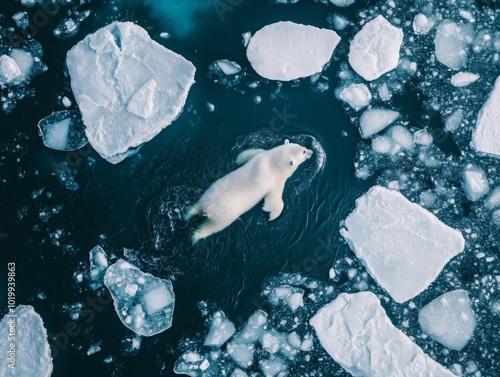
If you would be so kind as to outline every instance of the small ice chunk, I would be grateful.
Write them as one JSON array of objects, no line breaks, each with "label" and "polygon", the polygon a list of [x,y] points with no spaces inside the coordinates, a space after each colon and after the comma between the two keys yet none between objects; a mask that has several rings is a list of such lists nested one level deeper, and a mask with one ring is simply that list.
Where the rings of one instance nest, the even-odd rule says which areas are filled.
[{"label": "small ice chunk", "polygon": [[431,134],[425,129],[423,129],[416,131],[413,135],[413,140],[415,144],[423,145],[424,146],[428,146],[432,144],[433,140],[433,138]]},{"label": "small ice chunk", "polygon": [[380,109],[368,109],[361,115],[360,120],[360,130],[362,138],[368,138],[377,133],[381,131],[387,127],[399,118],[400,114],[399,112],[385,109],[378,108]]},{"label": "small ice chunk", "polygon": [[418,316],[419,323],[423,331],[436,341],[449,348],[459,351],[465,347],[472,337],[476,325],[476,321],[467,292],[464,290],[455,290],[446,293],[435,299],[421,309]]},{"label": "small ice chunk", "polygon": [[349,62],[354,70],[367,81],[371,81],[396,68],[399,62],[399,54],[403,38],[403,31],[389,23],[383,16],[379,15],[374,19],[365,24],[359,32],[354,37],[350,45]]},{"label": "small ice chunk", "polygon": [[152,40],[144,29],[130,22],[115,22],[89,35],[68,52],[66,60],[75,99],[82,114],[86,134],[91,145],[103,158],[112,163],[117,163],[134,153],[135,148],[153,138],[181,114],[190,89],[194,82],[195,67],[186,59]]},{"label": "small ice chunk", "polygon": [[264,327],[267,322],[267,315],[263,310],[259,310],[252,314],[249,318],[246,324],[242,330],[237,334],[235,338],[235,342],[252,344],[258,341],[262,336],[264,332]]},{"label": "small ice chunk", "polygon": [[372,96],[368,88],[365,84],[352,84],[343,89],[340,93],[339,97],[344,101],[348,103],[353,109],[358,110],[369,105],[371,101]]},{"label": "small ice chunk", "polygon": [[280,301],[286,301],[288,305],[292,311],[296,311],[299,307],[303,306],[303,300],[304,290],[299,288],[288,286],[282,286],[275,288],[272,292],[270,296],[270,301],[276,305],[280,303]]},{"label": "small ice chunk", "polygon": [[62,110],[64,111],[55,112],[39,121],[38,127],[40,131],[44,145],[49,148],[61,151],[70,151],[79,149],[86,145],[88,141],[85,135],[84,126],[78,111],[74,111]]},{"label": "small ice chunk", "polygon": [[340,7],[346,7],[354,3],[357,0],[328,0],[334,5]]},{"label": "small ice chunk", "polygon": [[390,153],[393,147],[393,144],[392,139],[386,136],[378,136],[372,139],[372,147],[373,151],[374,151],[381,154],[386,154]]},{"label": "small ice chunk", "polygon": [[21,72],[21,73],[18,79],[21,80],[25,80],[30,77],[34,63],[34,59],[32,55],[28,52],[22,49],[13,49],[10,54],[10,58],[14,59]]},{"label": "small ice chunk", "polygon": [[467,72],[458,72],[451,77],[450,81],[453,86],[458,87],[462,87],[467,86],[473,83],[478,80],[480,76],[476,74]]},{"label": "small ice chunk", "polygon": [[[42,318],[36,313],[33,307],[26,305],[19,305],[12,313],[6,314],[0,322],[0,333],[4,335],[0,337],[0,351],[2,355],[0,359],[0,370],[4,371],[1,375],[8,376],[31,377],[50,377],[53,370],[53,366],[50,348],[47,336],[47,332],[44,326]],[[15,341],[9,339],[9,335],[14,335]],[[14,369],[8,366],[12,364],[16,367]],[[14,350],[12,350],[12,344],[14,344]]]},{"label": "small ice chunk", "polygon": [[365,194],[356,200],[356,209],[345,219],[345,228],[341,229],[341,234],[378,284],[387,291],[396,302],[402,303],[414,297],[423,291],[434,281],[448,261],[463,250],[465,241],[461,233],[443,223],[434,215],[417,204],[411,202],[398,192],[379,186],[374,186]]},{"label": "small ice chunk", "polygon": [[244,47],[246,48],[248,45],[252,36],[251,32],[247,31],[242,34],[243,41],[242,42]]},{"label": "small ice chunk", "polygon": [[413,140],[413,136],[407,128],[403,126],[393,126],[388,132],[394,143],[397,144],[403,148],[410,150],[414,147]]},{"label": "small ice chunk", "polygon": [[[495,224],[500,226],[500,210],[495,210],[497,211],[494,211],[492,215],[492,219]],[[500,308],[500,305],[499,306]]]},{"label": "small ice chunk", "polygon": [[228,355],[232,358],[235,363],[242,368],[245,369],[252,365],[253,361],[254,353],[255,349],[253,344],[249,344],[236,342],[232,342],[228,343],[227,347],[227,351]]},{"label": "small ice chunk", "polygon": [[349,27],[349,20],[345,17],[341,15],[337,14],[335,14],[332,20],[335,30],[340,31],[344,30],[348,25]]},{"label": "small ice chunk", "polygon": [[238,73],[241,71],[241,67],[235,62],[225,59],[220,59],[222,60],[218,60],[215,62],[225,75],[233,75]]},{"label": "small ice chunk", "polygon": [[352,294],[342,293],[335,300],[318,311],[310,321],[316,332],[321,344],[331,357],[337,362],[349,373],[354,376],[426,376],[455,377],[454,374],[432,359],[426,354],[401,331],[392,324],[378,298],[371,292],[362,292]]},{"label": "small ice chunk", "polygon": [[90,266],[90,280],[89,284],[91,289],[95,290],[101,288],[104,284],[104,276],[108,267],[108,263],[106,254],[104,250],[101,246],[97,245],[89,252]]},{"label": "small ice chunk", "polygon": [[414,17],[413,24],[413,29],[416,34],[427,34],[434,26],[434,21],[423,14],[419,13]]},{"label": "small ice chunk", "polygon": [[9,84],[11,83],[22,75],[22,71],[14,59],[7,55],[2,55],[0,58],[0,84]]},{"label": "small ice chunk", "polygon": [[445,121],[445,131],[450,132],[456,131],[458,129],[462,122],[464,114],[464,111],[461,109],[456,109]]},{"label": "small ice chunk", "polygon": [[287,21],[274,23],[266,26],[255,33],[252,37],[247,48],[247,57],[255,71],[262,77],[273,80],[289,81],[313,75],[321,72],[330,60],[334,50],[340,41],[338,34],[334,31]]},{"label": "small ice chunk", "polygon": [[230,377],[248,377],[248,374],[240,369],[238,368],[237,368],[231,373]]},{"label": "small ice chunk", "polygon": [[493,190],[492,191],[487,200],[486,203],[487,208],[492,209],[497,207],[500,206],[500,186],[498,187],[497,187]]},{"label": "small ice chunk", "polygon": [[288,368],[287,365],[282,358],[273,355],[268,359],[264,359],[259,361],[260,368],[262,372],[264,377],[273,377],[286,376]]},{"label": "small ice chunk", "polygon": [[470,24],[458,24],[445,18],[439,25],[437,29],[435,40],[434,39],[436,57],[442,64],[454,70],[458,70],[462,68],[467,61],[467,52],[469,44],[472,42],[474,35],[474,27]]},{"label": "small ice chunk", "polygon": [[220,347],[228,340],[233,336],[236,331],[236,329],[233,323],[227,319],[226,315],[222,311],[218,311],[213,315],[211,324],[209,332],[205,340],[204,345],[207,346]]},{"label": "small ice chunk", "polygon": [[72,103],[70,99],[68,97],[64,96],[62,99],[62,101],[63,105],[67,108],[71,107]]},{"label": "small ice chunk", "polygon": [[378,94],[381,100],[384,101],[389,101],[392,97],[392,95],[386,83],[381,84],[378,89]]},{"label": "small ice chunk", "polygon": [[490,189],[488,180],[486,174],[483,169],[473,164],[467,164],[463,172],[463,187],[468,199],[474,202],[482,198],[488,193]]},{"label": "small ice chunk", "polygon": [[500,158],[500,109],[498,105],[500,102],[500,77],[495,80],[494,87],[486,102],[481,109],[478,115],[477,124],[472,136],[471,147],[477,151],[490,155],[494,157]]},{"label": "small ice chunk", "polygon": [[[167,330],[171,326],[175,300],[172,284],[169,280],[161,279],[140,270],[126,261],[119,259],[117,262],[108,268],[104,277],[104,282],[113,297],[115,309],[120,319],[125,326],[139,335],[146,336],[152,336]],[[137,285],[138,289],[132,297],[129,293],[132,285]]]}]

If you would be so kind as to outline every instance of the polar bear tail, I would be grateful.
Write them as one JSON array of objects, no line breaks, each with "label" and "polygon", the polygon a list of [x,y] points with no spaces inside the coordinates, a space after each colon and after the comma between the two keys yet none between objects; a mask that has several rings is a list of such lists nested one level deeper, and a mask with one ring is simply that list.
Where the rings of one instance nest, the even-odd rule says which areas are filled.
[{"label": "polar bear tail", "polygon": [[184,220],[188,221],[189,220],[193,217],[202,213],[203,211],[201,207],[197,202],[196,204],[189,208],[189,210],[185,213],[184,218]]},{"label": "polar bear tail", "polygon": [[242,152],[238,155],[236,159],[236,163],[239,165],[243,165],[257,155],[266,151],[263,149],[249,149]]}]

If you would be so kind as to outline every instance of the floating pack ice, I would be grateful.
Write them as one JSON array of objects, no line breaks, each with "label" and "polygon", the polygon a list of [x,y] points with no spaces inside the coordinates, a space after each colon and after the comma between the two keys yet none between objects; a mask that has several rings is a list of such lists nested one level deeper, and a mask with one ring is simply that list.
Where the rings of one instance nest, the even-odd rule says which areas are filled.
[{"label": "floating pack ice", "polygon": [[[20,305],[15,309],[14,313],[5,315],[0,324],[0,333],[4,335],[0,339],[0,351],[2,356],[0,359],[0,365],[1,375],[5,377],[11,376],[24,377],[47,377],[51,376],[53,368],[49,344],[47,337],[47,333],[42,320],[40,316],[34,311],[33,307],[25,305]],[[12,328],[15,334],[15,353],[13,357],[13,362],[15,365],[15,370],[9,367],[12,361],[10,356],[11,350],[10,351],[12,341],[8,339]]]},{"label": "floating pack ice", "polygon": [[345,228],[341,229],[341,233],[357,256],[363,263],[376,282],[389,293],[394,300],[400,303],[407,301],[422,292],[434,281],[448,261],[463,250],[465,241],[461,233],[443,223],[435,216],[417,204],[411,202],[398,192],[375,185],[365,194],[356,200],[356,209],[345,219]]},{"label": "floating pack ice", "polygon": [[71,86],[82,115],[89,141],[96,151],[109,162],[118,163],[133,153],[133,149],[150,140],[179,116],[185,104],[189,90],[194,82],[195,66],[181,56],[169,50],[152,40],[144,29],[130,22],[115,22],[88,36],[69,51],[67,57],[67,64],[71,80]]},{"label": "floating pack ice", "polygon": [[494,87],[488,99],[480,111],[478,117],[476,129],[474,131],[472,136],[471,147],[479,152],[485,153],[494,157],[500,158],[500,111],[498,105],[500,101],[500,77],[495,80]]},{"label": "floating pack ice", "polygon": [[126,327],[140,335],[147,336],[152,336],[162,332],[171,327],[175,301],[172,283],[168,280],[158,278],[148,273],[144,273],[136,267],[120,258],[116,263],[109,267],[104,278],[104,283],[111,293],[113,298],[116,311],[120,319]]},{"label": "floating pack ice", "polygon": [[435,52],[437,60],[451,69],[458,70],[464,66],[467,61],[467,50],[469,45],[472,41],[474,36],[474,30],[472,24],[457,24],[452,21],[445,19],[439,25],[437,29],[436,36],[434,41],[435,45]]},{"label": "floating pack ice", "polygon": [[38,125],[44,145],[52,149],[63,151],[70,151],[79,149],[86,145],[88,142],[85,132],[84,126],[82,122],[80,113],[77,111],[71,111],[65,110],[63,111],[55,112],[49,116],[40,120]]},{"label": "floating pack ice", "polygon": [[379,15],[374,19],[365,24],[359,32],[354,37],[350,45],[349,62],[353,69],[366,80],[371,81],[396,68],[399,62],[399,54],[403,38],[403,33],[401,29],[390,24],[384,17]]},{"label": "floating pack ice", "polygon": [[464,348],[473,335],[476,324],[475,314],[472,309],[468,295],[465,290],[456,290],[446,293],[440,296],[422,308],[419,313],[418,320],[422,330],[435,340],[447,347],[458,351]]},{"label": "floating pack ice", "polygon": [[379,132],[383,130],[395,121],[400,117],[400,113],[396,111],[386,109],[378,108],[367,109],[361,116],[360,119],[360,130],[362,138],[368,138]]},{"label": "floating pack ice", "polygon": [[105,251],[102,247],[98,245],[93,248],[89,253],[90,265],[90,269],[89,273],[90,277],[89,286],[94,290],[98,289],[104,285],[104,276],[108,267],[108,263]]},{"label": "floating pack ice", "polygon": [[341,39],[335,31],[290,22],[278,22],[266,26],[255,33],[249,42],[246,53],[249,61],[256,72],[262,77],[273,80],[289,81],[300,78],[308,77],[321,72],[331,59],[334,50]]},{"label": "floating pack ice", "polygon": [[318,311],[310,321],[316,332],[321,344],[331,357],[353,376],[406,376],[455,377],[452,373],[427,355],[401,331],[392,324],[380,303],[379,299],[371,292],[362,292],[353,294],[342,293],[335,300]]}]

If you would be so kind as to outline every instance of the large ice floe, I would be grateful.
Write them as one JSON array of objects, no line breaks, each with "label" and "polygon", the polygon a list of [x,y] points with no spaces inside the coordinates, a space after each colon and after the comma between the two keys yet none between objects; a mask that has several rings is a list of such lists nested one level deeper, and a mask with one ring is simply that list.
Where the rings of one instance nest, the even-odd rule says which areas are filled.
[{"label": "large ice floe", "polygon": [[494,87],[488,99],[480,111],[478,116],[476,129],[474,131],[472,135],[471,147],[478,151],[495,157],[500,158],[500,110],[498,104],[500,101],[500,78],[497,78],[495,82]]},{"label": "large ice floe", "polygon": [[361,292],[353,294],[342,293],[331,303],[319,310],[310,322],[314,328],[322,345],[331,357],[353,376],[405,376],[420,377],[424,376],[435,377],[451,377],[455,375],[427,355],[401,331],[392,324],[380,303],[379,299],[371,292]]},{"label": "large ice floe", "polygon": [[[3,336],[0,339],[0,351],[2,355],[0,359],[0,365],[1,375],[6,377],[10,376],[25,377],[47,377],[51,376],[53,369],[51,354],[46,331],[42,319],[31,306],[25,305],[20,305],[12,313],[6,314],[0,323],[0,332]],[[14,336],[15,340],[9,339],[9,335]],[[11,349],[14,343],[14,353]],[[13,364],[14,368],[8,366]]]},{"label": "large ice floe", "polygon": [[278,22],[266,26],[255,33],[252,37],[247,47],[247,57],[255,71],[262,77],[273,80],[287,81],[310,76],[322,72],[324,68],[329,62],[336,47],[341,39],[335,31],[289,22]]},{"label": "large ice floe", "polygon": [[67,64],[71,80],[71,86],[82,115],[89,141],[93,147],[103,158],[112,163],[118,163],[135,151],[133,149],[150,140],[179,116],[185,104],[189,90],[194,82],[195,67],[189,61],[152,40],[144,29],[130,22],[115,22],[88,36],[69,51],[67,57]]},{"label": "large ice floe", "polygon": [[403,38],[403,31],[389,23],[383,16],[379,15],[374,19],[365,24],[359,32],[354,37],[350,45],[349,62],[353,69],[366,80],[371,81],[376,79],[397,67],[399,62],[400,50]]},{"label": "large ice floe", "polygon": [[104,283],[109,290],[113,298],[116,311],[120,319],[125,326],[139,335],[146,336],[152,336],[162,332],[171,327],[175,301],[172,283],[168,280],[157,278],[150,274],[143,272],[131,264],[119,258],[117,262],[108,268],[104,277]]},{"label": "large ice floe", "polygon": [[422,330],[435,340],[447,347],[458,351],[464,348],[470,340],[472,338],[476,324],[475,314],[471,307],[471,304],[466,290],[455,290],[447,293],[440,296],[422,308],[419,313],[418,320]]},{"label": "large ice floe", "polygon": [[376,282],[389,293],[396,302],[402,303],[414,297],[423,291],[434,281],[448,261],[464,249],[464,239],[461,233],[443,223],[434,215],[417,204],[410,202],[399,192],[376,186],[356,200],[356,208],[345,220],[345,228],[341,229],[341,233],[357,256],[363,263]]}]

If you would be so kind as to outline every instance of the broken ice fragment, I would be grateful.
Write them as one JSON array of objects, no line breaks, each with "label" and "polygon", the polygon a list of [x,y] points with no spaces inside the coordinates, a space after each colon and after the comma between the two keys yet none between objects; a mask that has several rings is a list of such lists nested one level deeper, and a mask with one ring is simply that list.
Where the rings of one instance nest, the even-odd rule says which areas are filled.
[{"label": "broken ice fragment", "polygon": [[90,278],[89,285],[91,289],[96,290],[104,285],[104,276],[108,267],[108,263],[107,259],[106,254],[102,247],[98,245],[93,248],[89,253],[90,265],[90,272],[89,270]]},{"label": "broken ice fragment", "polygon": [[210,329],[204,343],[205,346],[210,346],[219,347],[223,345],[227,340],[233,336],[236,331],[234,324],[231,321],[230,322],[222,311],[218,311],[213,315]]},{"label": "broken ice fragment", "polygon": [[427,34],[434,26],[434,21],[423,14],[420,13],[415,16],[413,22],[413,29],[416,34]]},{"label": "broken ice fragment", "polygon": [[473,164],[467,164],[463,172],[463,187],[468,199],[474,202],[480,199],[484,196],[489,192],[489,183],[485,172],[479,167]]},{"label": "broken ice fragment", "polygon": [[71,111],[65,110],[63,111],[55,112],[49,116],[44,118],[39,122],[38,127],[40,131],[44,145],[49,148],[61,151],[70,151],[82,148],[84,146],[88,143],[85,133],[84,126],[81,120],[80,112],[76,111]]},{"label": "broken ice fragment", "polygon": [[500,77],[495,80],[494,87],[486,102],[481,109],[478,115],[477,124],[472,136],[471,147],[479,152],[485,153],[494,157],[500,158],[500,109],[498,105],[500,101]]},{"label": "broken ice fragment", "polygon": [[115,22],[86,37],[68,52],[66,61],[71,79],[71,86],[77,103],[82,114],[86,134],[91,145],[103,158],[112,163],[118,163],[133,153],[134,149],[153,138],[181,114],[190,89],[194,82],[195,66],[181,56],[153,41],[144,29],[130,22]]},{"label": "broken ice fragment", "polygon": [[371,94],[368,88],[365,84],[352,84],[343,89],[340,93],[339,97],[344,101],[350,105],[354,110],[358,110],[369,105],[372,98]]},{"label": "broken ice fragment", "polygon": [[365,24],[359,32],[354,37],[350,45],[349,62],[353,69],[366,80],[371,81],[376,79],[397,67],[399,62],[399,54],[403,38],[403,31],[389,23],[383,16],[379,15],[374,19]]},{"label": "broken ice fragment", "polygon": [[345,219],[345,228],[341,229],[341,233],[357,256],[363,263],[376,282],[389,293],[394,300],[401,303],[413,298],[424,290],[434,281],[448,261],[464,249],[464,239],[461,233],[443,223],[435,216],[417,204],[411,202],[398,192],[375,185],[365,194],[356,200],[356,209]]},{"label": "broken ice fragment", "polygon": [[[2,376],[35,377],[50,377],[53,370],[52,358],[46,330],[42,319],[31,306],[25,305],[20,305],[11,313],[4,316],[0,323],[0,333],[4,335],[0,339],[0,351],[2,355],[0,359],[0,370],[2,370]],[[14,327],[15,340],[9,339],[8,335],[12,333]],[[9,364],[14,364],[15,368],[9,367]],[[14,351],[11,351],[13,346]]]},{"label": "broken ice fragment", "polygon": [[446,293],[440,296],[422,308],[419,313],[418,320],[422,330],[426,333],[433,339],[447,347],[459,351],[465,347],[472,337],[476,325],[476,321],[467,292],[464,290],[455,290]]},{"label": "broken ice fragment", "polygon": [[225,59],[220,59],[222,60],[217,60],[215,63],[219,68],[226,75],[233,75],[238,73],[241,71],[241,67],[236,63],[232,61]]},{"label": "broken ice fragment", "polygon": [[313,75],[321,72],[330,60],[334,50],[341,39],[335,31],[286,21],[274,23],[266,26],[255,33],[251,38],[247,48],[247,57],[255,71],[262,77],[273,80],[289,81]]},{"label": "broken ice fragment", "polygon": [[331,357],[353,376],[425,376],[454,377],[454,374],[432,359],[426,354],[401,331],[392,324],[378,298],[371,292],[362,292],[353,294],[342,293],[335,300],[318,311],[310,321],[316,332],[321,344]]},{"label": "broken ice fragment", "polygon": [[360,120],[360,130],[362,138],[368,138],[377,133],[381,131],[387,127],[399,118],[400,114],[399,112],[390,110],[382,109],[368,109],[361,115]]},{"label": "broken ice fragment", "polygon": [[445,18],[439,25],[437,29],[436,36],[434,41],[435,45],[435,53],[438,61],[448,67],[454,70],[458,70],[462,68],[467,61],[467,52],[469,44],[471,43],[474,36],[474,30],[472,24],[456,24],[456,23]]},{"label": "broken ice fragment", "polygon": [[0,84],[10,84],[19,77],[20,77],[22,73],[19,67],[14,59],[7,55],[2,55],[0,58]]},{"label": "broken ice fragment", "polygon": [[[171,326],[175,300],[172,284],[170,280],[160,279],[148,273],[144,273],[136,267],[120,258],[117,262],[108,268],[104,277],[104,283],[109,290],[113,298],[116,311],[120,319],[125,326],[139,335],[148,336],[152,336],[167,330]],[[133,295],[130,294],[132,285],[137,286]]]},{"label": "broken ice fragment", "polygon": [[458,72],[451,77],[450,81],[453,86],[458,87],[462,87],[467,86],[473,83],[478,80],[480,76],[476,74],[467,72]]}]

